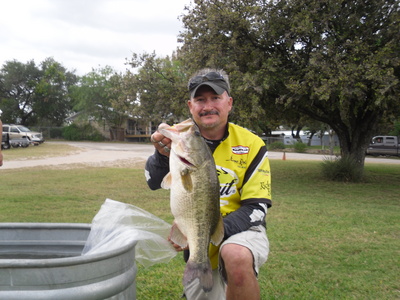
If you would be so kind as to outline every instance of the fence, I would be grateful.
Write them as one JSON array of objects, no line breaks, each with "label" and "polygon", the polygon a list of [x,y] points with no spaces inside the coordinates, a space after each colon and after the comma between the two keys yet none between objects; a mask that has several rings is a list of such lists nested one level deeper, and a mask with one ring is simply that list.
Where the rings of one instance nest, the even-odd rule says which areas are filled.
[{"label": "fence", "polygon": [[63,139],[62,131],[63,127],[30,127],[28,128],[32,131],[41,132],[45,140],[54,139]]}]

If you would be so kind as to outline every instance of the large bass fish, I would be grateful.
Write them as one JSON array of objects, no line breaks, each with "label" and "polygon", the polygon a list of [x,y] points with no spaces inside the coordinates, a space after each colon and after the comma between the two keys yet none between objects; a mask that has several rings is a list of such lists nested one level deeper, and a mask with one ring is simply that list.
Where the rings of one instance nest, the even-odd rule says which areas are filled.
[{"label": "large bass fish", "polygon": [[183,278],[184,287],[198,277],[204,291],[208,292],[212,290],[213,284],[211,264],[208,255],[209,241],[216,245],[220,244],[224,235],[223,221],[220,212],[220,205],[219,182],[212,153],[202,137],[197,126],[193,120],[189,119],[171,127],[165,124],[159,126],[158,131],[172,140],[170,158],[170,173],[163,179],[162,188],[171,188],[170,197],[171,211],[175,219],[171,231],[170,240],[184,248],[189,244],[190,250],[190,256],[187,262]]}]

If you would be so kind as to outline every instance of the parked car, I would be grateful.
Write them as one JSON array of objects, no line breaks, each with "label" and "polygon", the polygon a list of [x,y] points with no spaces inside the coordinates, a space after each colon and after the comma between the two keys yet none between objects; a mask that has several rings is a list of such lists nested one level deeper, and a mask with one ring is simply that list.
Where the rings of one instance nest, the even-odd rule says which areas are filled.
[{"label": "parked car", "polygon": [[13,140],[26,140],[30,143],[37,145],[44,142],[44,139],[42,133],[32,131],[26,127],[21,125],[7,124],[3,124],[3,133],[7,133],[11,144],[13,144]]},{"label": "parked car", "polygon": [[[14,139],[10,140],[9,143],[13,148],[17,148],[20,147],[24,148],[29,147],[29,146],[31,143],[29,139],[25,137],[24,138]],[[37,145],[40,143],[37,143],[33,145]]]},{"label": "parked car", "polygon": [[9,149],[10,147],[10,145],[8,133],[4,133],[3,131],[2,136],[1,149]]},{"label": "parked car", "polygon": [[400,141],[398,137],[394,136],[374,136],[366,151],[366,154],[378,156],[376,155],[400,156]]}]

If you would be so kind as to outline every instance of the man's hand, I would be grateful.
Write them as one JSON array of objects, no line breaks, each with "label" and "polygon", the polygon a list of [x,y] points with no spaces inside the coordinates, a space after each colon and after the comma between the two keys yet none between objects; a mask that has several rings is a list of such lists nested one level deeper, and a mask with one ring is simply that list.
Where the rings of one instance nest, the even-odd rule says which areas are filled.
[{"label": "man's hand", "polygon": [[179,245],[174,243],[170,238],[169,236],[168,239],[168,240],[172,245],[177,252],[187,250],[189,249],[189,246],[183,247],[182,247]]},{"label": "man's hand", "polygon": [[[150,139],[153,144],[159,153],[161,154],[169,157],[171,148],[171,140],[160,133],[160,132],[157,131],[152,134]],[[166,124],[162,124],[162,126],[169,126]]]}]

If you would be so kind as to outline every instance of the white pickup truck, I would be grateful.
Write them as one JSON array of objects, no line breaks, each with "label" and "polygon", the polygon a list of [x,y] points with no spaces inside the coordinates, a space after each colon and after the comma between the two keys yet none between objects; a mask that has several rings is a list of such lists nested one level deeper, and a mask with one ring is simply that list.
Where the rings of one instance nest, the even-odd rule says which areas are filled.
[{"label": "white pickup truck", "polygon": [[400,156],[400,141],[399,137],[393,136],[376,136],[372,138],[372,140],[367,149],[366,152],[367,155],[372,155],[376,156],[380,155],[395,156]]},{"label": "white pickup truck", "polygon": [[37,145],[44,142],[43,136],[42,133],[32,131],[26,127],[21,125],[7,124],[3,124],[2,129],[3,129],[3,133],[7,133],[9,138],[10,142],[17,140],[22,141],[20,140],[25,140],[25,142],[32,143],[36,145]]}]

